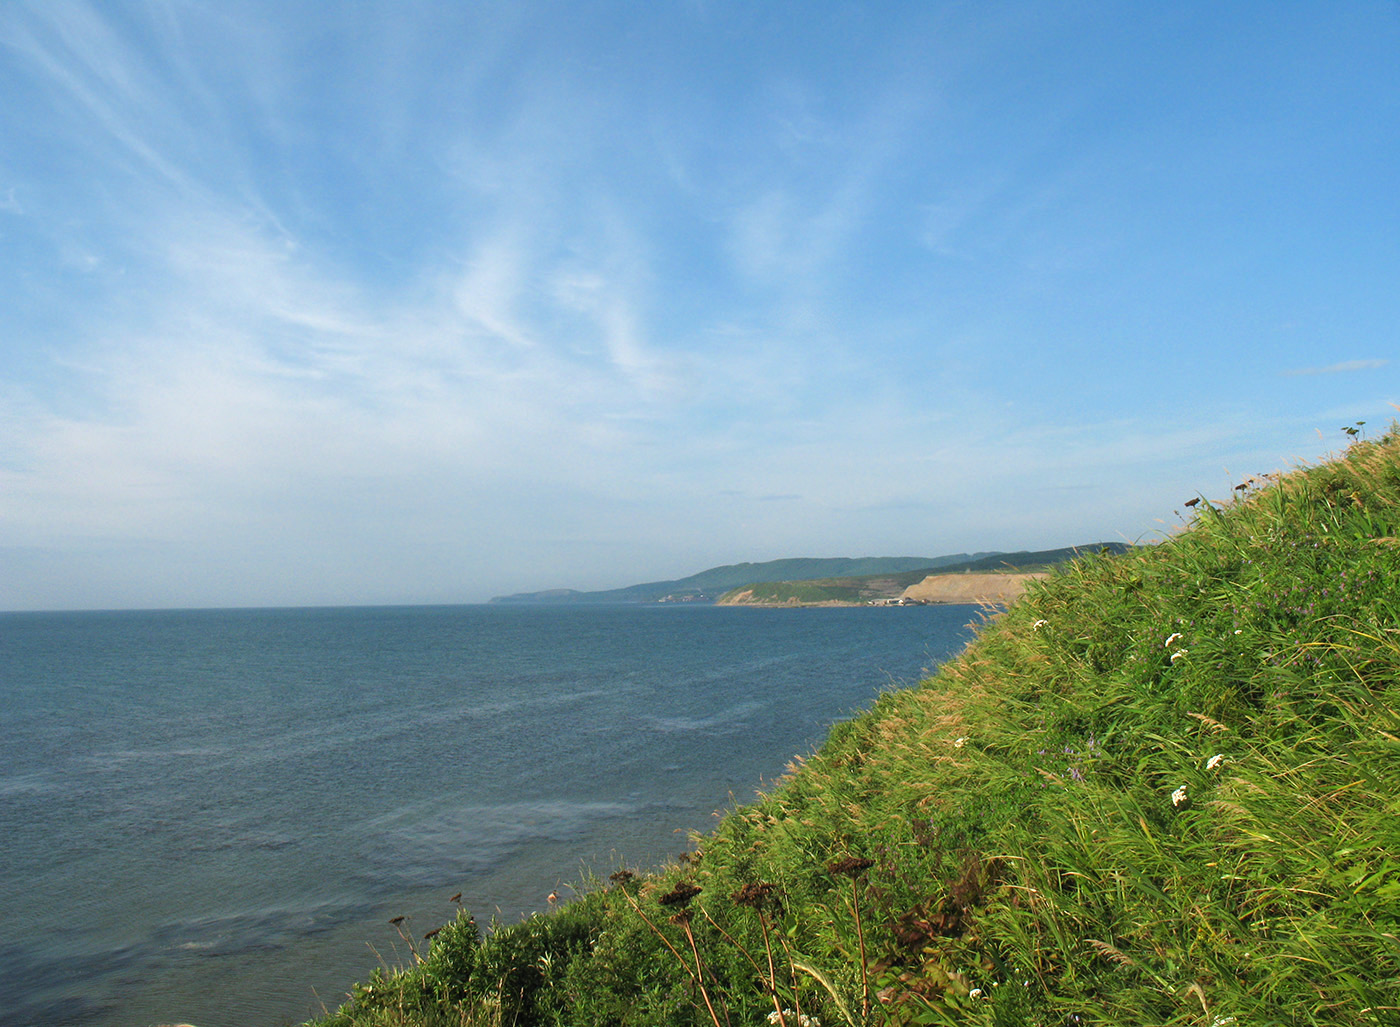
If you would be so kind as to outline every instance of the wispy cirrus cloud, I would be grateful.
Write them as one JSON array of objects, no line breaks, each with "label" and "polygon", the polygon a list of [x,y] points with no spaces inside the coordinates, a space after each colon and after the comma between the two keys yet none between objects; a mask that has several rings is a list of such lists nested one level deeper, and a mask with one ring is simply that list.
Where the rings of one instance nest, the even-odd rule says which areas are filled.
[{"label": "wispy cirrus cloud", "polygon": [[1391,362],[1387,359],[1364,359],[1344,361],[1325,366],[1285,370],[1279,373],[1286,377],[1326,375],[1350,373],[1369,370],[1376,370],[1384,367]]},{"label": "wispy cirrus cloud", "polygon": [[[1024,547],[1119,534],[1229,468],[1261,471],[1270,432],[1297,437],[1354,405],[1358,380],[1381,396],[1396,383],[1392,360],[1319,361],[1320,347],[1252,351],[1240,324],[1308,323],[1309,311],[1370,311],[1370,327],[1336,316],[1326,329],[1365,339],[1391,320],[1388,296],[1366,293],[1389,251],[1359,252],[1374,235],[1375,213],[1332,200],[1326,233],[1291,212],[1287,230],[1316,241],[1305,281],[1278,271],[1297,248],[1234,216],[1241,181],[1262,197],[1276,168],[1296,164],[1296,138],[1221,129],[1260,144],[1225,161],[1206,136],[1168,132],[1268,76],[1200,59],[1209,19],[984,19],[950,4],[899,17],[856,7],[816,19],[722,4],[707,18],[662,6],[642,17],[521,2],[500,11],[370,3],[318,12],[240,1],[124,6],[16,1],[0,9],[0,187],[0,524],[38,603],[81,604],[86,580],[147,582],[146,602],[473,598],[534,587],[618,585],[716,563],[793,554]],[[1209,82],[1144,90],[1134,56],[1104,64],[1104,53],[1155,56],[1165,41]],[[1350,105],[1325,112],[1333,149],[1367,130]],[[1260,97],[1264,126],[1308,115]],[[36,553],[64,553],[47,582]],[[1380,96],[1373,73],[1344,88]],[[21,581],[0,562],[0,588]],[[1152,113],[1167,94],[1186,105]]]}]

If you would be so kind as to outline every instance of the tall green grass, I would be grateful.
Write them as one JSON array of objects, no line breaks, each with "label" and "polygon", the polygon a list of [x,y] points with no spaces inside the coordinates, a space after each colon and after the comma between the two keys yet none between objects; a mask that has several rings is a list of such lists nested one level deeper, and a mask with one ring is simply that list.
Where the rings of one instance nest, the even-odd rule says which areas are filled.
[{"label": "tall green grass", "polygon": [[[866,714],[839,726],[763,800],[729,813],[688,859],[650,875],[581,882],[582,899],[482,936],[464,916],[437,935],[423,960],[358,986],[346,1006],[321,1024],[598,1025],[900,1024],[1049,1025],[1400,1025],[1400,437],[1394,429],[1375,441],[1357,440],[1337,459],[1196,507],[1190,525],[1158,545],[1068,564],[982,628],[974,644],[917,688],[885,693]],[[682,883],[701,890],[683,902],[669,901]]]}]

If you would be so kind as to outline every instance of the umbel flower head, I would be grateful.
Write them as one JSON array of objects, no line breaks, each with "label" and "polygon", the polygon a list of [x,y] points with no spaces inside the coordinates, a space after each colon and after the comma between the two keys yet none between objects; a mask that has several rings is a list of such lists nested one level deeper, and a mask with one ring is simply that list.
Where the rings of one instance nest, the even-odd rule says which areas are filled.
[{"label": "umbel flower head", "polygon": [[745,885],[731,896],[733,901],[738,905],[759,908],[776,902],[776,893],[777,888],[775,884],[763,882],[752,882]]},{"label": "umbel flower head", "polygon": [[701,888],[687,882],[680,882],[669,892],[658,899],[659,903],[664,906],[686,907],[694,897],[701,892]]},{"label": "umbel flower head", "polygon": [[828,865],[827,869],[830,874],[841,876],[846,876],[854,878],[858,876],[875,864],[873,860],[857,857],[849,856]]},{"label": "umbel flower head", "polygon": [[789,1024],[794,1024],[798,1027],[820,1027],[820,1020],[816,1017],[805,1014],[797,1013],[790,1009],[784,1009],[781,1014],[776,1010],[768,1014],[767,1019],[768,1024],[781,1024],[785,1022]]}]

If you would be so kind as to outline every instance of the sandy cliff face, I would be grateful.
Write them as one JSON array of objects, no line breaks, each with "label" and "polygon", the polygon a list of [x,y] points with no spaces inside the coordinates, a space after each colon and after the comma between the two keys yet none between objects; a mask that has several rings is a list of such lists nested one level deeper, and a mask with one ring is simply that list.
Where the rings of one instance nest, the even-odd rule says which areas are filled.
[{"label": "sandy cliff face", "polygon": [[961,604],[979,603],[1004,605],[1019,597],[1029,581],[1046,577],[1043,573],[960,573],[956,574],[933,574],[904,590],[902,598],[938,603]]},{"label": "sandy cliff face", "polygon": [[[919,582],[901,590],[895,581],[870,581],[858,589],[852,582],[807,582],[777,583],[779,587],[759,586],[734,590],[719,599],[718,605],[763,606],[830,606],[897,605],[910,603],[1006,605],[1019,597],[1030,580],[1046,577],[1045,573],[953,573],[929,575]],[[817,598],[824,591],[840,593],[840,598]],[[784,596],[784,584],[791,586],[794,594]]]}]

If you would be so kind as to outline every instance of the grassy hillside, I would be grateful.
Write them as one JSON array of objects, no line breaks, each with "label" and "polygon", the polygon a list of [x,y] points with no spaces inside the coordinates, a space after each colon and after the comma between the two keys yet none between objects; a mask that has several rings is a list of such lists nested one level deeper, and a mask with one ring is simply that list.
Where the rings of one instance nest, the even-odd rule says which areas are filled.
[{"label": "grassy hillside", "polygon": [[887,693],[867,713],[841,726],[767,798],[729,814],[688,859],[655,874],[594,881],[577,902],[481,936],[465,916],[445,927],[415,965],[364,984],[327,1024],[820,1025],[912,1024],[1037,1025],[1394,1025],[1400,1022],[1400,435],[1390,434],[1217,506],[1202,502],[1189,529],[1159,545],[1067,565],[987,625],[970,648],[917,688]]},{"label": "grassy hillside", "polygon": [[805,581],[784,581],[758,584],[731,590],[720,597],[718,603],[724,604],[741,599],[750,604],[782,605],[787,604],[817,605],[830,603],[853,604],[864,603],[893,594],[897,596],[902,589],[889,578],[858,579],[850,578],[836,578]]}]

